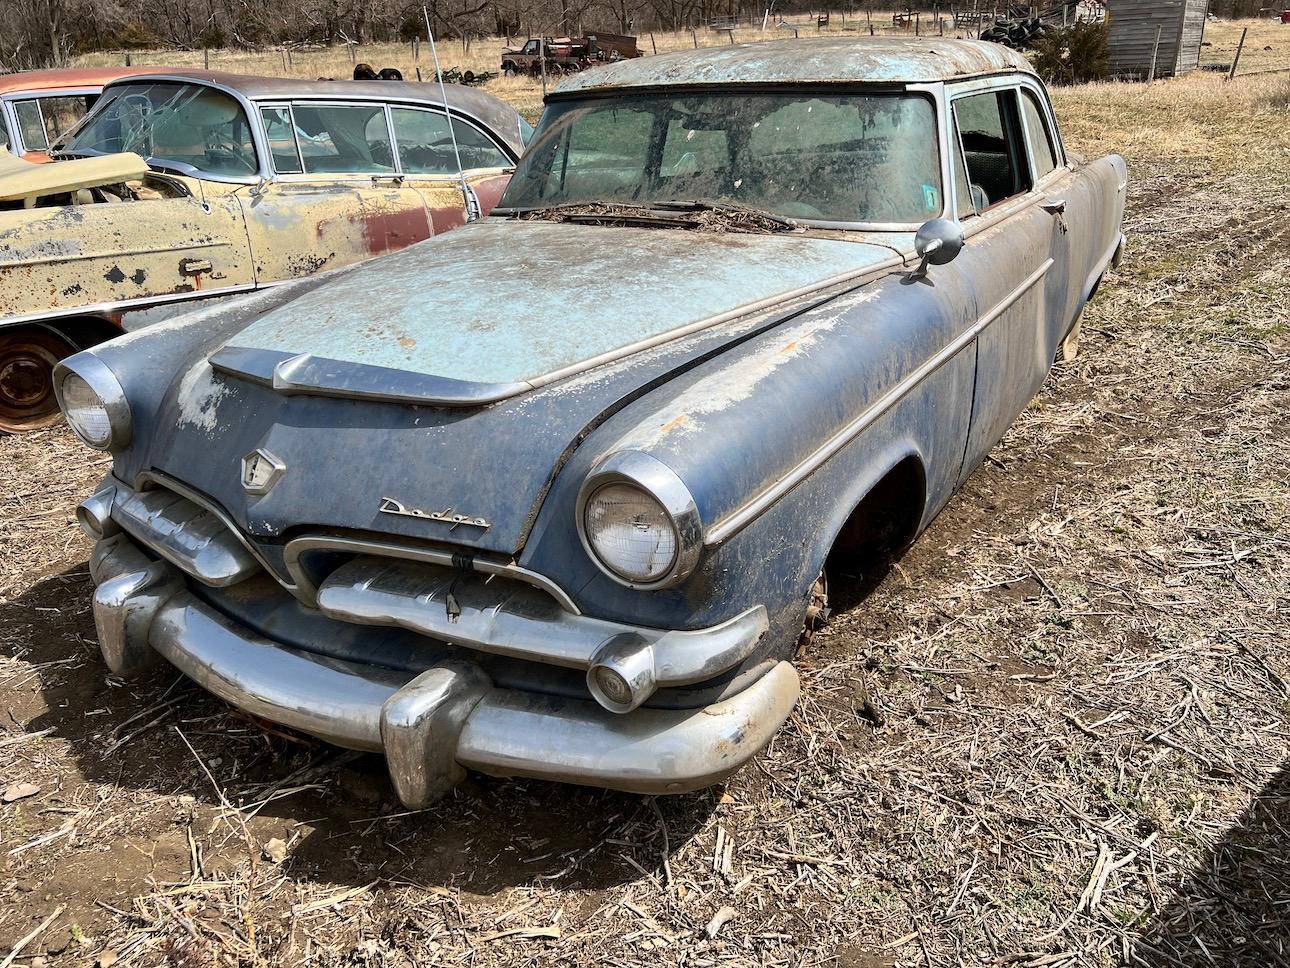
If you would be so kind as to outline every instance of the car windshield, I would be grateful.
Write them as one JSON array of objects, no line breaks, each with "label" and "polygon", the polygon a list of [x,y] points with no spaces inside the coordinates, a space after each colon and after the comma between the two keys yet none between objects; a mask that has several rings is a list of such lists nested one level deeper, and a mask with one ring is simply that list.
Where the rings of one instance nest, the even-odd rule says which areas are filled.
[{"label": "car windshield", "polygon": [[723,92],[679,95],[645,94],[556,101],[547,107],[536,134],[500,202],[501,213],[587,204],[648,206],[664,202],[697,201],[750,208],[791,219],[822,222],[916,224],[942,213],[943,203],[934,109],[927,96],[901,93],[811,93],[756,94]]},{"label": "car windshield", "polygon": [[248,176],[259,171],[249,121],[239,102],[227,93],[204,86],[172,82],[157,82],[124,85],[110,88],[89,118],[56,150],[63,154],[97,154],[132,151],[154,162],[185,165],[213,175]]}]

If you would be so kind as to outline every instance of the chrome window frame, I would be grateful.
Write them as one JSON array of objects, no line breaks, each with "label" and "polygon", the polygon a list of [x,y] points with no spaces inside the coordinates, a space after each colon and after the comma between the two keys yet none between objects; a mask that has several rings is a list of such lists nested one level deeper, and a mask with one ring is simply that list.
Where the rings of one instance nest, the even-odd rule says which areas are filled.
[{"label": "chrome window frame", "polygon": [[[0,123],[4,124],[10,137],[10,152],[20,157],[25,154],[34,151],[49,150],[48,144],[43,148],[28,148],[25,143],[17,119],[15,104],[22,101],[55,97],[84,97],[101,95],[103,88],[98,86],[69,88],[42,88],[25,91],[15,91],[0,97]],[[66,134],[75,129],[95,108],[91,108]],[[42,107],[42,127],[44,118]]]},{"label": "chrome window frame", "polygon": [[[279,178],[295,175],[304,174],[304,164],[298,136],[294,114],[289,101],[275,102],[263,101],[257,103],[257,123],[263,130],[267,153],[268,166],[273,169],[274,175]],[[286,110],[291,127],[293,143],[300,172],[278,172],[273,159],[273,151],[269,141],[267,127],[264,121],[263,112],[269,110]]]},{"label": "chrome window frame", "polygon": [[[500,142],[498,137],[472,118],[446,110],[441,105],[419,105],[402,102],[389,102],[387,106],[387,117],[389,121],[396,162],[400,173],[408,178],[423,179],[447,179],[456,182],[465,173],[513,169],[517,159],[512,159],[512,152]],[[481,168],[464,168],[454,173],[426,173],[404,172],[399,158],[397,133],[393,129],[392,111],[396,109],[415,110],[447,116],[450,127],[454,121],[462,121],[478,132],[505,158],[510,159],[507,165]]]},{"label": "chrome window frame", "polygon": [[[965,239],[989,228],[1037,203],[1046,191],[1045,185],[1057,176],[1067,174],[1068,164],[1061,164],[1039,183],[1033,177],[1034,168],[1024,124],[1020,116],[1020,91],[1024,86],[1040,93],[1040,103],[1048,108],[1046,93],[1032,75],[1020,72],[987,76],[946,84],[947,115],[952,115],[954,101],[967,96],[1011,90],[1017,101],[1017,108],[1030,184],[1027,190],[1002,201],[960,223],[964,226]],[[1055,124],[1050,130],[1057,132]],[[1051,121],[1052,115],[1044,115]]]}]

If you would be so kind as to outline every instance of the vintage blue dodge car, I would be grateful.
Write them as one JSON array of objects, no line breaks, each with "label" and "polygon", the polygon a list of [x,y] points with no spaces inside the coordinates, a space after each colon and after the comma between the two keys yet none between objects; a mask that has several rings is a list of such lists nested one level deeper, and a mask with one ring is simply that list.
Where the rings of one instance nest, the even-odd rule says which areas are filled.
[{"label": "vintage blue dodge car", "polygon": [[398,796],[411,807],[432,802],[469,770],[657,793],[696,789],[727,777],[768,743],[799,697],[794,647],[822,612],[830,567],[852,571],[911,540],[936,515],[1040,387],[1060,348],[1073,349],[1082,308],[1121,253],[1126,170],[1119,156],[1089,162],[1066,153],[1044,88],[1020,54],[978,41],[856,39],[775,42],[645,58],[570,77],[549,99],[538,131],[492,216],[378,261],[217,305],[69,357],[57,375],[61,404],[75,433],[114,458],[111,474],[78,511],[93,538],[94,617],[107,666],[125,676],[165,659],[238,708],[351,748],[384,752]]}]

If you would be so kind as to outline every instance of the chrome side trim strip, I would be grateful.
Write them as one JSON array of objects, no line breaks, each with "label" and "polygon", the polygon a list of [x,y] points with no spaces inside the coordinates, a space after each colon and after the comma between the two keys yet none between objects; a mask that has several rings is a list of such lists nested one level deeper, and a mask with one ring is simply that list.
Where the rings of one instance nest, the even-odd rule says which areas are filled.
[{"label": "chrome side trim strip", "polygon": [[[257,289],[256,284],[251,283],[216,289],[207,289],[113,301],[109,301],[68,308],[63,308],[7,317],[0,321],[0,327],[12,324],[32,321],[53,320],[70,317],[105,316],[117,311],[135,308],[149,308],[155,305],[183,301],[199,302],[207,298],[247,292]],[[260,285],[258,289],[265,289],[272,285],[281,285],[282,281]]]},{"label": "chrome side trim strip", "polygon": [[581,615],[580,610],[566,592],[555,582],[543,575],[508,561],[501,561],[477,553],[467,554],[440,549],[421,547],[383,540],[321,535],[310,535],[290,540],[284,548],[284,564],[295,583],[291,587],[306,604],[316,607],[318,590],[301,563],[301,556],[310,551],[338,551],[418,562],[448,567],[457,567],[465,557],[470,569],[484,574],[512,578],[543,591],[554,599],[562,609],[574,615]]},{"label": "chrome side trim strip", "polygon": [[707,546],[715,547],[735,535],[838,452],[901,400],[920,383],[975,340],[986,327],[1005,312],[1043,278],[1054,263],[1050,257],[993,308],[957,337],[883,394],[856,417],[837,431],[822,445],[779,479],[709,528],[704,541]]},{"label": "chrome side trim strip", "polygon": [[[95,259],[118,258],[173,252],[179,255],[179,251],[173,246],[163,245],[153,247],[62,255],[26,260],[14,264],[24,267],[60,263],[67,263]],[[223,248],[231,247],[232,243],[227,241],[210,241],[183,245],[183,251],[202,249]],[[191,292],[184,295],[192,296]]]}]

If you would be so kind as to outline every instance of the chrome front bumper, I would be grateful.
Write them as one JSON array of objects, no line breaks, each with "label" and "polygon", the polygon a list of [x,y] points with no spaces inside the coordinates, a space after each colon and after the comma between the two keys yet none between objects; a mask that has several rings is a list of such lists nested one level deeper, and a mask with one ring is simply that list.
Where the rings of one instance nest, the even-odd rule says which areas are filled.
[{"label": "chrome front bumper", "polygon": [[674,793],[703,788],[729,776],[765,746],[789,714],[800,692],[797,672],[783,661],[737,694],[699,710],[645,708],[619,714],[589,701],[496,687],[479,665],[460,659],[445,660],[419,673],[331,659],[272,641],[235,622],[195,595],[174,563],[147,557],[125,533],[115,533],[99,540],[90,563],[95,584],[94,615],[104,660],[116,674],[129,675],[165,659],[199,684],[242,710],[347,747],[384,753],[395,790],[403,803],[416,809],[442,797],[469,769],[500,776],[525,776],[644,793]]}]

